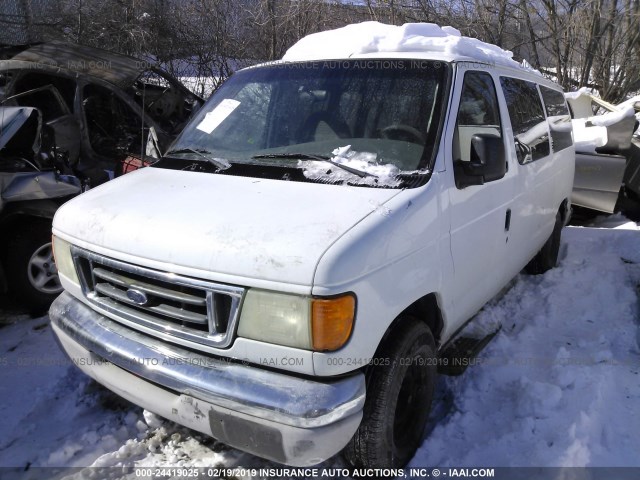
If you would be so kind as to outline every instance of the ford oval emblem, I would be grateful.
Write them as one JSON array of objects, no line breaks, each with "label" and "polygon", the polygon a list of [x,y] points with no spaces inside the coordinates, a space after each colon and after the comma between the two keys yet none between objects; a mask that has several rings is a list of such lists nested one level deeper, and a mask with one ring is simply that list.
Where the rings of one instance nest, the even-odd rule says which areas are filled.
[{"label": "ford oval emblem", "polygon": [[142,306],[147,305],[148,299],[144,292],[134,288],[129,288],[126,292],[127,298],[137,305]]}]

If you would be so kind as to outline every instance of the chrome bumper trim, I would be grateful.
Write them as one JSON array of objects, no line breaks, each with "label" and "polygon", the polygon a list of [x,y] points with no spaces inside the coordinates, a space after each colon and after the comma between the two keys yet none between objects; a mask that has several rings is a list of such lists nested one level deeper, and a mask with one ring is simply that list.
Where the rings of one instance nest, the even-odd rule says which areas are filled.
[{"label": "chrome bumper trim", "polygon": [[362,411],[365,399],[365,378],[361,372],[339,379],[319,381],[276,372],[198,354],[145,335],[125,327],[96,312],[64,291],[53,303],[50,310],[51,321],[76,342],[95,355],[139,377],[172,391],[191,396],[233,411],[281,424],[302,428],[315,428],[330,425]]}]

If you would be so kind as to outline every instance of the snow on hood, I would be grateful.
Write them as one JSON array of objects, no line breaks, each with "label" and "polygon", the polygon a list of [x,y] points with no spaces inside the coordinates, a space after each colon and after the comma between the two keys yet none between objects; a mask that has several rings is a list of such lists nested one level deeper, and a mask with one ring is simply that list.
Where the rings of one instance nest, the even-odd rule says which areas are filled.
[{"label": "snow on hood", "polygon": [[284,282],[290,285],[311,286],[318,261],[328,248],[348,230],[369,214],[383,208],[386,201],[397,194],[400,190],[340,186],[149,168],[145,168],[111,181],[72,200],[59,209],[54,220],[54,232],[75,244],[125,261],[217,281],[267,287],[266,282]]},{"label": "snow on hood", "polygon": [[401,181],[396,177],[400,170],[393,164],[376,164],[377,154],[370,152],[359,152],[351,150],[351,145],[337,148],[331,152],[334,156],[331,161],[366,173],[368,176],[361,177],[339,167],[334,167],[327,163],[312,161],[299,161],[298,165],[303,171],[304,177],[314,180],[326,180],[332,182],[340,182],[360,185],[383,186],[394,187],[399,186]]},{"label": "snow on hood", "polygon": [[468,57],[485,62],[534,70],[513,60],[512,52],[504,50],[497,46],[483,42],[475,38],[465,37],[456,29],[449,26],[441,27],[432,23],[407,23],[401,26],[388,25],[373,21],[368,21],[309,35],[300,40],[289,49],[283,57],[283,61],[304,61],[337,58],[348,58],[352,55],[374,53],[399,52],[434,52],[457,56]]}]

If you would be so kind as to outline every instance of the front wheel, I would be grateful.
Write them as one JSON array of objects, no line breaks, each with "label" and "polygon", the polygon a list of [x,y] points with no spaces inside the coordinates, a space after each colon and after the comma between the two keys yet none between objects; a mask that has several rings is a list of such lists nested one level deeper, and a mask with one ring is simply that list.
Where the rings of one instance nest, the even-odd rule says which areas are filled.
[{"label": "front wheel", "polygon": [[7,281],[11,290],[28,309],[35,313],[44,313],[55,298],[62,292],[62,288],[54,261],[51,239],[51,226],[50,222],[34,219],[17,227],[8,243],[6,266]]},{"label": "front wheel", "polygon": [[379,349],[376,355],[376,364],[372,365],[367,373],[367,389],[363,420],[358,429],[343,452],[345,458],[354,468],[401,468],[411,459],[420,444],[429,413],[434,390],[436,373],[435,350],[433,336],[426,325],[414,319],[409,319],[398,331],[392,332]]}]

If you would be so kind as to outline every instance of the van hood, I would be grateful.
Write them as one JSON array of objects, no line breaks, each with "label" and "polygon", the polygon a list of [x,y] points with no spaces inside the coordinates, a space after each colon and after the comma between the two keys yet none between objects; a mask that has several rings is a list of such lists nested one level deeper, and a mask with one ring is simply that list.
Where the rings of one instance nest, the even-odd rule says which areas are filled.
[{"label": "van hood", "polygon": [[366,216],[379,209],[383,211],[383,204],[397,194],[399,190],[332,185],[252,178],[207,173],[145,168],[107,183],[72,200],[59,209],[54,219],[54,233],[84,247],[149,266],[164,266],[177,274],[196,269],[201,278],[238,283],[247,278],[247,286],[262,284],[248,279],[312,287],[315,269],[324,252],[347,231]]}]

